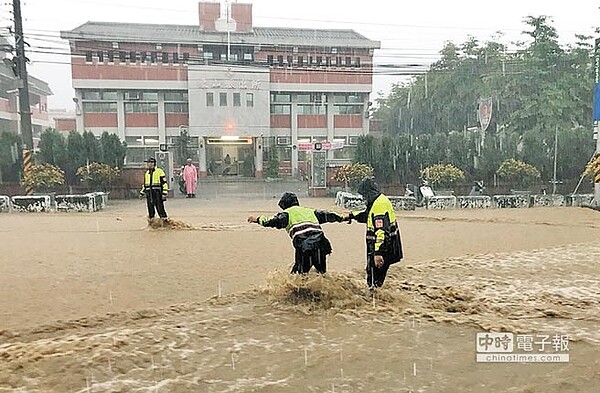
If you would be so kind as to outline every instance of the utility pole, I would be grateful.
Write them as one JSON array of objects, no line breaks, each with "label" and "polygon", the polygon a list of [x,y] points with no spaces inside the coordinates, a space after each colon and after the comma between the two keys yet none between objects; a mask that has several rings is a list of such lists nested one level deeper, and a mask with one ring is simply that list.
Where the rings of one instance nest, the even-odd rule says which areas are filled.
[{"label": "utility pole", "polygon": [[[12,60],[16,62],[16,72],[19,79],[18,94],[19,109],[21,133],[24,145],[23,154],[23,167],[25,178],[28,177],[31,171],[32,162],[33,140],[30,103],[29,96],[29,90],[27,70],[26,68],[27,60],[25,53],[25,42],[24,38],[20,0],[13,0],[13,6],[15,30],[16,59]],[[33,192],[32,186],[26,186],[26,194],[30,196]]]},{"label": "utility pole", "polygon": [[18,96],[19,102],[20,114],[21,130],[23,141],[27,150],[33,150],[33,141],[29,93],[28,78],[26,66],[27,60],[25,53],[25,44],[23,30],[21,8],[20,0],[13,0],[13,5],[15,29],[16,63],[17,76],[20,80],[18,88],[19,92]]}]

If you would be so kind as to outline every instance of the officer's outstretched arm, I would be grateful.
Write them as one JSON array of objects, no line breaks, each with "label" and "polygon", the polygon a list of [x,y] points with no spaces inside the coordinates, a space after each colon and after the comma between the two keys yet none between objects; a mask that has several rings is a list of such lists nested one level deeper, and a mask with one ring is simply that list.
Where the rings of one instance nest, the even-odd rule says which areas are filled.
[{"label": "officer's outstretched arm", "polygon": [[315,210],[314,212],[316,217],[319,222],[319,224],[326,223],[341,222],[346,221],[346,218],[342,215],[335,212],[332,212],[320,210]]},{"label": "officer's outstretched arm", "polygon": [[264,227],[270,227],[278,229],[283,229],[287,227],[289,220],[289,216],[287,212],[282,212],[272,217],[260,216],[256,219],[258,224]]},{"label": "officer's outstretched arm", "polygon": [[355,211],[350,213],[350,220],[354,219],[355,220],[360,223],[366,224],[367,222],[368,216],[368,212],[369,211],[366,210],[362,211]]}]

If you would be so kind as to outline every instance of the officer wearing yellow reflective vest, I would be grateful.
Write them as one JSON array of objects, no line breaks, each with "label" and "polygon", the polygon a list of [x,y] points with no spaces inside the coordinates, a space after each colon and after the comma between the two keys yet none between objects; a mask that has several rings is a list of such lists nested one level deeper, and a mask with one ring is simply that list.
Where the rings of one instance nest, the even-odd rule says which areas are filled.
[{"label": "officer wearing yellow reflective vest", "polygon": [[300,207],[296,194],[286,192],[282,196],[278,204],[283,211],[272,217],[260,216],[248,216],[248,222],[257,223],[264,227],[271,227],[279,229],[285,228],[292,240],[295,251],[295,262],[291,273],[307,274],[313,266],[320,273],[326,273],[326,258],[332,251],[331,244],[325,236],[320,224],[328,222],[342,222],[349,219],[337,213]]},{"label": "officer wearing yellow reflective vest", "polygon": [[358,192],[366,202],[366,209],[361,212],[351,212],[349,219],[353,219],[361,223],[366,223],[367,227],[366,237],[367,259],[366,271],[367,277],[367,284],[371,290],[382,286],[386,277],[390,265],[397,263],[403,258],[403,253],[400,233],[392,204],[389,200],[380,190],[378,186],[372,178],[364,178],[359,185]]},{"label": "officer wearing yellow reflective vest", "polygon": [[144,184],[140,192],[141,197],[146,197],[149,218],[153,219],[157,211],[160,218],[167,220],[167,214],[164,207],[164,202],[166,199],[169,190],[166,176],[164,172],[161,168],[156,167],[156,161],[154,158],[150,158],[145,161],[147,164],[147,170],[144,176]]}]

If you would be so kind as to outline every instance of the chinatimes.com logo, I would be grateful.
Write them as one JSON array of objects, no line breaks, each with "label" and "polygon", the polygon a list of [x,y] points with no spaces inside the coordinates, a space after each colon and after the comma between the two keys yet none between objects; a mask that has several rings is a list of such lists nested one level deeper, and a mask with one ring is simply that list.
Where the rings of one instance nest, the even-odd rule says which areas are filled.
[{"label": "chinatimes.com logo", "polygon": [[560,334],[549,335],[543,334],[528,335],[524,334],[520,335],[515,335],[512,333],[488,333],[477,333],[476,338],[476,351],[477,349],[476,361],[482,363],[564,363],[569,362],[569,336]]}]

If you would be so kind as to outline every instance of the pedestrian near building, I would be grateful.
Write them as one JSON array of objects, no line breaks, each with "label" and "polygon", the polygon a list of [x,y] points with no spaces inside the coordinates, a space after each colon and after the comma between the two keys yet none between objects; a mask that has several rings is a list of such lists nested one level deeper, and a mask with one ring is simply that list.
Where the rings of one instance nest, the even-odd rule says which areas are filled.
[{"label": "pedestrian near building", "polygon": [[287,192],[282,195],[278,205],[283,211],[272,217],[262,216],[248,216],[248,222],[257,223],[262,226],[286,230],[291,238],[295,251],[295,261],[291,273],[307,274],[313,266],[320,273],[325,273],[327,268],[326,263],[326,258],[332,251],[331,244],[325,236],[320,224],[328,222],[340,222],[347,221],[350,217],[333,212],[312,209],[299,206],[297,195]]},{"label": "pedestrian near building", "polygon": [[184,167],[182,171],[182,175],[185,182],[185,187],[187,195],[187,198],[195,198],[196,194],[198,178],[198,174],[197,169],[193,164],[191,159],[187,159],[186,165]]},{"label": "pedestrian near building", "polygon": [[368,287],[372,290],[382,286],[385,280],[389,267],[403,259],[403,253],[400,233],[393,207],[390,201],[380,190],[378,186],[372,178],[364,178],[359,185],[358,192],[364,199],[366,203],[366,210],[359,212],[351,212],[349,218],[361,223],[365,223],[367,227],[366,236],[366,252],[367,256],[366,273]]},{"label": "pedestrian near building", "polygon": [[164,171],[156,166],[156,159],[150,158],[145,161],[147,164],[147,170],[144,175],[144,183],[140,192],[141,197],[146,197],[148,213],[149,219],[153,219],[157,211],[160,218],[167,221],[167,214],[164,205],[169,191],[167,179]]}]

